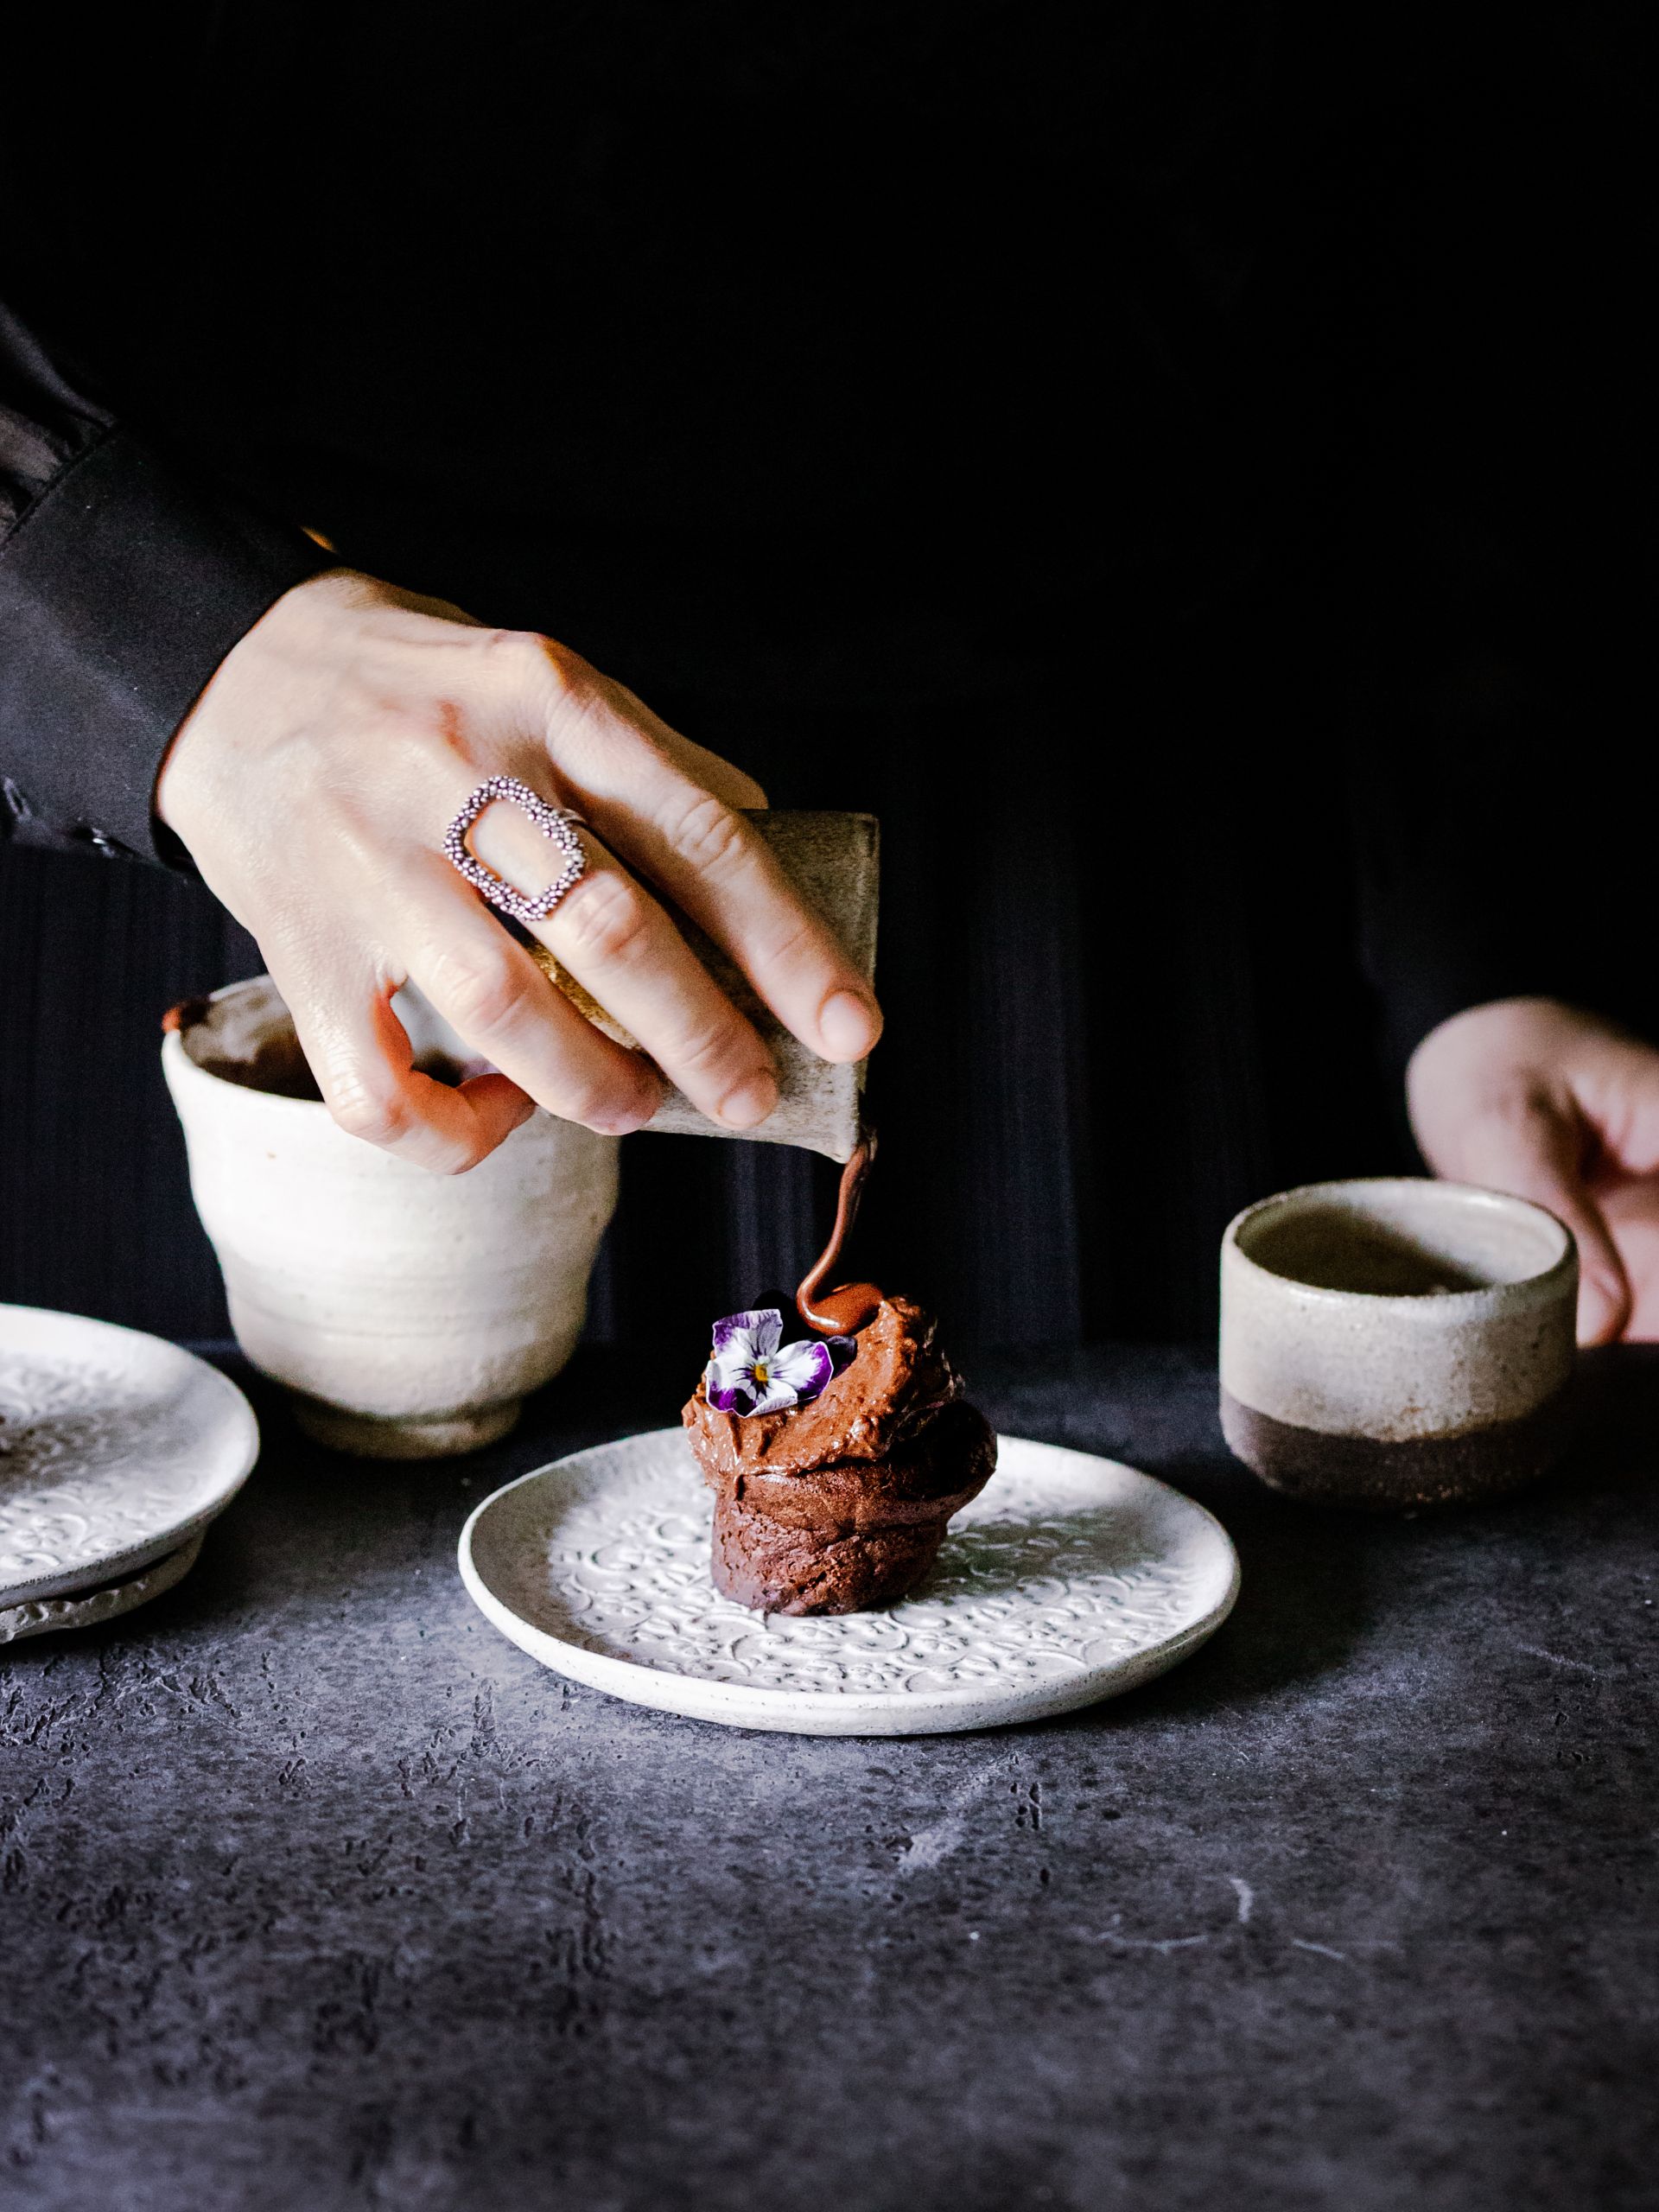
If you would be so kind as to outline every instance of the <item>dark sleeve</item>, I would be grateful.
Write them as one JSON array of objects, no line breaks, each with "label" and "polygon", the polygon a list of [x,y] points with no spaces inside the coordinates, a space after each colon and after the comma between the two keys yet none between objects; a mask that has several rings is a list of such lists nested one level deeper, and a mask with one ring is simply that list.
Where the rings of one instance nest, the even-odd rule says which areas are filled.
[{"label": "dark sleeve", "polygon": [[145,442],[71,377],[15,312],[0,303],[0,839],[167,861],[179,856],[152,821],[151,794],[170,737],[219,662],[279,595],[331,562],[301,531],[262,513]]}]

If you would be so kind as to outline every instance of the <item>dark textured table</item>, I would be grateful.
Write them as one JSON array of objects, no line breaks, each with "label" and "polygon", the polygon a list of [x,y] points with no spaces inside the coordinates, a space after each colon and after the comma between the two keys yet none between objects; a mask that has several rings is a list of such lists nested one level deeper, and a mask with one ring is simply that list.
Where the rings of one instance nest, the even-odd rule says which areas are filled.
[{"label": "dark textured table", "polygon": [[1592,1374],[1589,1438],[1560,1479],[1502,1511],[1397,1523],[1313,1514],[1281,1504],[1223,1456],[1205,1363],[1177,1352],[1116,1351],[1002,1369],[977,1394],[1005,1428],[1115,1453],[1174,1478],[1221,1514],[1242,1551],[1244,1589],[1233,1619],[1198,1657],[1150,1688],[1079,1715],[1004,1732],[888,1742],[772,1738],[658,1716],[563,1683],[498,1637],[465,1599],[453,1562],[458,1528],[486,1488],[568,1447],[674,1417],[675,1395],[593,1353],[543,1397],[521,1437],[475,1460],[399,1470],[358,1465],[302,1446],[267,1398],[265,1459],[178,1592],[104,1630],[18,1646],[0,1664],[0,1916],[4,1964],[0,2203],[102,2212],[467,2207],[989,2212],[996,2207],[1617,2208],[1659,2202],[1655,1648],[1659,1624],[1659,1363],[1612,1354]]}]

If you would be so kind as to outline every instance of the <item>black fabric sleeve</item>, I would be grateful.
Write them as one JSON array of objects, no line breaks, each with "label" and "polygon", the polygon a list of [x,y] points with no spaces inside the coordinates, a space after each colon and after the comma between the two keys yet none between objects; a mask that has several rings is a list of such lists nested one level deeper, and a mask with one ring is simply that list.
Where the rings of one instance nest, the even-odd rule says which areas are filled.
[{"label": "black fabric sleeve", "polygon": [[280,595],[333,562],[298,529],[268,516],[155,450],[72,379],[18,315],[0,303],[0,836],[27,843],[176,862],[181,852],[152,820],[151,797],[159,765],[173,734],[219,661]]}]

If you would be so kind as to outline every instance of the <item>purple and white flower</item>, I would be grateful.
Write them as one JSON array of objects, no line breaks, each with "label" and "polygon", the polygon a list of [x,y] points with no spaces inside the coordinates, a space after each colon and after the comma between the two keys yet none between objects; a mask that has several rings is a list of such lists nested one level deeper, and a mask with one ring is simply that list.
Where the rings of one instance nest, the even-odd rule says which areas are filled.
[{"label": "purple and white flower", "polygon": [[725,1318],[714,1325],[712,1357],[705,1374],[708,1400],[717,1410],[743,1415],[780,1412],[815,1399],[855,1353],[855,1339],[846,1337],[799,1340],[782,1344],[783,1318],[779,1309],[751,1309]]}]

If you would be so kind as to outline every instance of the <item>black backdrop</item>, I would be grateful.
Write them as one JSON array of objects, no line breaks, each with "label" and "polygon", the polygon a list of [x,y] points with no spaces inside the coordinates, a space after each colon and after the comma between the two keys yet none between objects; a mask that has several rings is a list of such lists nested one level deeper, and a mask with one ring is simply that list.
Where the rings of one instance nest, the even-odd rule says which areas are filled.
[{"label": "black backdrop", "polygon": [[[1401,1050],[1447,991],[1551,987],[1656,1027],[1649,904],[1653,566],[1651,42],[1634,10],[1560,8],[1503,24],[1454,11],[1426,26],[1387,10],[1389,67],[1358,67],[1274,189],[1314,257],[1268,257],[1252,314],[1280,334],[1251,450],[1279,518],[1200,622],[1092,601],[1072,669],[972,706],[800,708],[673,694],[671,679],[582,628],[519,548],[390,509],[358,517],[363,563],[504,619],[543,622],[599,656],[690,733],[754,768],[779,803],[871,807],[885,824],[881,985],[892,1021],[874,1079],[887,1152],[855,1262],[938,1303],[960,1344],[1204,1334],[1213,1322],[1215,1240],[1233,1208],[1286,1182],[1410,1163],[1397,1100]],[[199,887],[132,868],[0,847],[0,1292],[193,1336],[225,1325],[213,1264],[189,1209],[181,1147],[156,1067],[159,1013],[175,998],[257,967],[257,952]],[[708,1317],[795,1277],[828,1218],[830,1175],[819,1163],[771,1147],[639,1136],[625,1147],[624,1202],[595,1285],[594,1330],[620,1342],[658,1331],[700,1341]],[[1427,832],[1395,875],[1389,1006],[1376,1003],[1357,954],[1357,844],[1405,821]],[[1124,445],[1158,505],[1167,456],[1128,418]],[[73,231],[82,217],[54,155],[46,200]],[[1211,212],[1224,238],[1240,200],[1224,162]],[[88,290],[78,248],[53,263],[77,296]],[[452,567],[422,565],[423,527]],[[1335,137],[1351,111],[1365,118],[1363,141]],[[1084,538],[1122,518],[1078,513]]]},{"label": "black backdrop", "polygon": [[[884,1154],[854,1255],[858,1267],[936,1302],[958,1344],[1067,1344],[1106,1336],[1201,1336],[1212,1324],[1216,1239],[1236,1207],[1290,1180],[1388,1168],[1408,1159],[1355,951],[1353,869],[1336,698],[1299,638],[1255,609],[1250,622],[1125,649],[1087,679],[1014,700],[867,715],[849,766],[843,717],[665,701],[675,719],[760,772],[775,803],[868,805],[884,823],[880,983],[890,1020],[871,1077]],[[189,1204],[181,1142],[158,1071],[159,1015],[174,999],[259,969],[257,949],[200,886],[128,863],[0,850],[1,1297],[69,1307],[180,1336],[214,1335],[226,1327],[216,1270]],[[694,1360],[709,1318],[797,1281],[830,1217],[835,1170],[786,1148],[642,1135],[624,1143],[623,1201],[595,1281],[592,1332],[610,1341],[671,1332]]]}]

